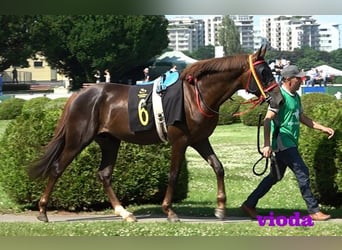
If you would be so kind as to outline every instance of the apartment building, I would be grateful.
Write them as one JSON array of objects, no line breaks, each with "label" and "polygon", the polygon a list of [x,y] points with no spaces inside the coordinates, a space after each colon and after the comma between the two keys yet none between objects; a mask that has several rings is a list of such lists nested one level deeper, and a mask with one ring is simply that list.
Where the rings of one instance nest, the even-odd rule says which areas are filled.
[{"label": "apartment building", "polygon": [[222,20],[223,16],[212,16],[204,19],[204,32],[205,42],[205,46],[209,45],[218,46],[220,45],[219,42],[218,36],[219,32],[220,27],[221,29]]},{"label": "apartment building", "polygon": [[253,16],[251,15],[230,15],[230,18],[233,20],[238,32],[239,32],[240,36],[240,40],[241,46],[245,52],[253,52],[254,50],[254,27]]},{"label": "apartment building", "polygon": [[[317,50],[328,51],[336,50],[341,47],[341,25],[337,24],[331,25],[317,23],[315,19],[308,15],[296,16],[283,15],[263,16],[260,17],[260,23],[255,23],[255,17],[251,15],[229,15],[234,22],[237,29],[240,34],[240,41],[243,49],[248,52],[257,50],[261,44],[267,43],[273,49],[285,51],[292,51],[296,48],[300,48],[307,46]],[[203,19],[192,19],[191,17],[174,19],[170,20],[170,26],[173,30],[173,33],[169,35],[170,42],[169,47],[175,50],[187,50],[192,51],[203,45],[207,45],[220,46],[218,39],[219,31],[221,27],[223,16],[212,16],[204,16]]]},{"label": "apartment building", "polygon": [[261,36],[266,38],[269,42],[272,48],[277,50],[288,51],[292,51],[296,48],[300,48],[304,46],[308,46],[314,49],[319,49],[320,47],[319,24],[310,16],[274,16],[266,17],[268,16],[260,18],[260,28]]},{"label": "apartment building", "polygon": [[321,25],[319,26],[320,48],[321,51],[325,51],[329,52],[333,50],[336,50],[340,48],[341,38],[339,27],[341,25],[335,24],[324,24],[326,25]]},{"label": "apartment building", "polygon": [[[212,45],[215,46],[220,46],[218,38],[223,16],[209,16],[202,19],[194,19],[190,17],[180,17],[169,20],[169,25],[168,29],[169,35],[169,48],[181,51],[187,50],[191,52],[202,46]],[[240,41],[243,48],[247,51],[253,51],[254,46],[253,35],[253,16],[249,15],[230,15],[235,24],[240,35]]]},{"label": "apartment building", "polygon": [[188,51],[192,52],[198,49],[199,47],[204,46],[204,20],[200,19],[194,19],[190,17],[180,17],[170,20],[169,19],[169,24],[167,29],[168,31],[169,44],[169,48],[178,51]]}]

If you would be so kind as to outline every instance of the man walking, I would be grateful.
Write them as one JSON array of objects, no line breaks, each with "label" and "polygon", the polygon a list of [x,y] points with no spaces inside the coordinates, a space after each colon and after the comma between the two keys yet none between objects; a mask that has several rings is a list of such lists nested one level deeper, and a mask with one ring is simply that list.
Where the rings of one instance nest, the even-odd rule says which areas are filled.
[{"label": "man walking", "polygon": [[[281,91],[284,98],[284,104],[278,109],[273,109],[269,107],[264,120],[264,142],[263,155],[268,158],[274,151],[276,161],[279,168],[280,176],[279,178],[272,172],[262,180],[255,190],[251,193],[241,207],[242,210],[251,217],[255,219],[257,215],[256,206],[258,202],[284,175],[286,168],[289,167],[295,175],[298,183],[301,194],[306,204],[309,214],[313,220],[319,221],[328,220],[331,216],[321,212],[318,203],[311,190],[309,180],[309,171],[298,150],[299,128],[300,123],[314,129],[319,130],[327,134],[329,139],[335,134],[332,128],[326,127],[314,121],[303,113],[303,109],[301,105],[300,96],[296,93],[299,90],[304,72],[300,72],[297,66],[291,65],[282,70],[282,84]],[[272,145],[271,142],[271,130],[272,132]]]}]

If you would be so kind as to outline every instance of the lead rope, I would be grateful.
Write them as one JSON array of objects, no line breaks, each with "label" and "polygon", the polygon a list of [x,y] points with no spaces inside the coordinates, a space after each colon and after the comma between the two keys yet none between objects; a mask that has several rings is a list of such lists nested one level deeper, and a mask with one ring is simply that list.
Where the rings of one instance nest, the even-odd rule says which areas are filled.
[{"label": "lead rope", "polygon": [[257,132],[257,148],[258,152],[261,156],[254,164],[252,169],[254,174],[258,176],[260,176],[264,174],[267,170],[268,166],[269,158],[266,158],[265,167],[264,165],[264,170],[258,173],[256,170],[256,168],[259,162],[265,158],[262,151],[261,152],[260,145],[260,133],[261,121],[262,115],[263,114],[259,113],[258,125]]},{"label": "lead rope", "polygon": [[265,166],[263,171],[259,173],[256,171],[256,167],[258,164],[264,157],[263,153],[260,148],[260,135],[261,119],[262,115],[263,114],[259,113],[258,127],[257,134],[257,147],[258,151],[261,156],[256,162],[253,166],[253,173],[258,176],[260,176],[264,174],[267,170],[269,164],[269,159],[271,160],[271,173],[273,176],[277,181],[281,180],[282,176],[279,167],[277,163],[276,158],[273,152],[272,153],[270,157],[270,158],[266,158]]}]

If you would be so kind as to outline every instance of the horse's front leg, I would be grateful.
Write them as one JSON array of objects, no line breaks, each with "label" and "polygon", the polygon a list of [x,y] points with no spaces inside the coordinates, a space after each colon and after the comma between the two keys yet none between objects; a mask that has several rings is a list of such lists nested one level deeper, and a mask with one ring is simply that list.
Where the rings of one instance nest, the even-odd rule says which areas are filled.
[{"label": "horse's front leg", "polygon": [[126,210],[121,204],[114,191],[112,187],[112,176],[114,165],[116,161],[119,148],[120,144],[120,140],[119,140],[108,135],[97,136],[96,141],[99,145],[101,149],[102,155],[101,163],[98,172],[98,176],[103,185],[104,190],[107,195],[114,210],[115,215],[121,216],[124,221],[131,222],[136,222],[137,220],[134,215]]},{"label": "horse's front leg", "polygon": [[225,217],[226,199],[226,195],[224,179],[224,171],[222,163],[220,161],[213,150],[208,138],[204,140],[195,144],[191,145],[209,164],[213,169],[216,175],[217,183],[217,207],[215,211],[215,216],[220,219],[222,219]]},{"label": "horse's front leg", "polygon": [[168,221],[173,222],[178,222],[179,220],[178,216],[177,215],[172,209],[172,201],[175,187],[179,173],[180,167],[184,159],[185,149],[186,151],[186,146],[182,143],[173,143],[171,151],[171,164],[168,182],[168,184],[165,196],[162,205],[162,209],[163,211],[167,216]]}]

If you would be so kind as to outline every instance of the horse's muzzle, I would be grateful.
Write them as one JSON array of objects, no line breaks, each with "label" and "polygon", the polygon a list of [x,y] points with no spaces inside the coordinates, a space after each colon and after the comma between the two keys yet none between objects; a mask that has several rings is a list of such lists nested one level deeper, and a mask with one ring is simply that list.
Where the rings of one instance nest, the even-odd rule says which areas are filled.
[{"label": "horse's muzzle", "polygon": [[266,100],[265,101],[269,104],[271,108],[277,109],[281,108],[280,107],[283,102],[283,97],[280,90],[279,86],[276,87],[271,90],[273,91],[267,92],[266,96]]}]

